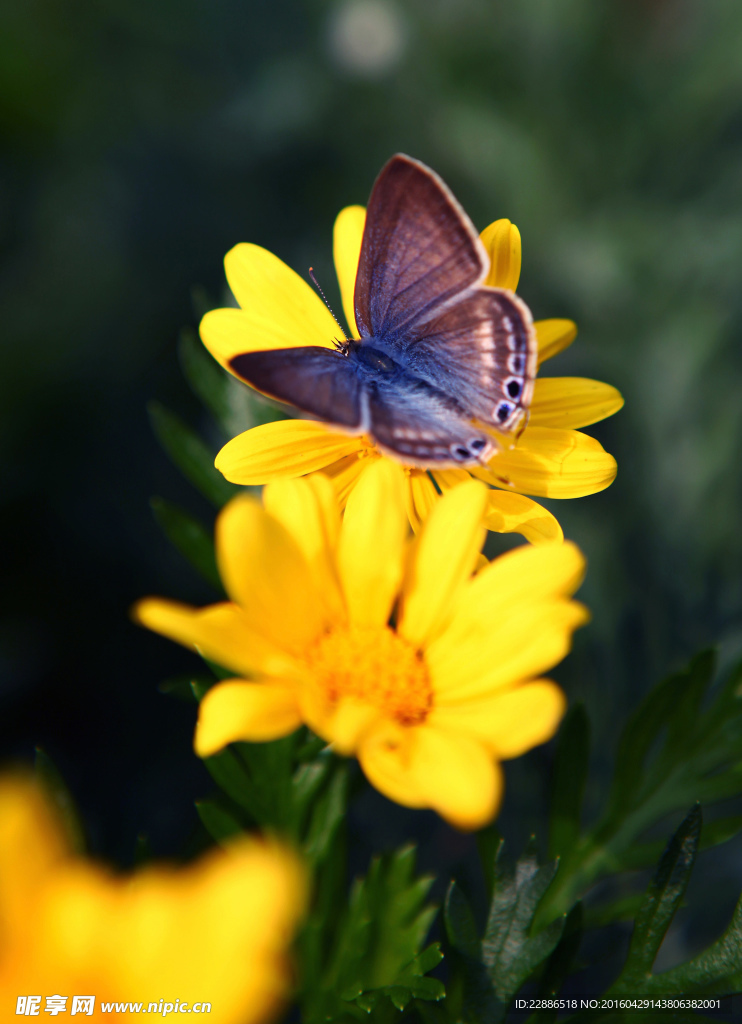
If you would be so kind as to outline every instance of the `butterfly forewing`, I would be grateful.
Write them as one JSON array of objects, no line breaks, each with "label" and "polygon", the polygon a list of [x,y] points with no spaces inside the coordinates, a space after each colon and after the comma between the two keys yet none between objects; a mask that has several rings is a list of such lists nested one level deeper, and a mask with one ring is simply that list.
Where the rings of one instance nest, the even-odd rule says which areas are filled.
[{"label": "butterfly forewing", "polygon": [[362,421],[361,383],[355,370],[347,358],[338,351],[312,346],[287,349],[249,352],[238,355],[231,360],[230,365],[235,374],[263,393],[279,401],[293,405],[310,415],[350,430],[362,430],[367,428]]},{"label": "butterfly forewing", "polygon": [[377,178],[368,205],[355,289],[355,306],[357,325],[362,338],[375,337],[383,340],[390,347],[404,347],[408,332],[465,290],[483,279],[487,264],[485,251],[470,221],[441,179],[422,163],[398,154],[386,164]]}]

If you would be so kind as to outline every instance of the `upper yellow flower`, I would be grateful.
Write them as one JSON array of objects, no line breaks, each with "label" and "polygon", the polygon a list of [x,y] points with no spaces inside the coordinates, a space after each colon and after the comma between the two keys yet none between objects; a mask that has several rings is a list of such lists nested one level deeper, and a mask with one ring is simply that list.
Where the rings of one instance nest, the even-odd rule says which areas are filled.
[{"label": "upper yellow flower", "polygon": [[[577,430],[613,414],[624,404],[620,393],[610,385],[583,378],[540,378],[536,380],[528,425],[510,450],[501,450],[485,468],[470,471],[489,485],[486,526],[492,531],[520,533],[533,543],[562,540],[563,534],[555,517],[526,494],[556,498],[575,498],[607,488],[616,475],[616,462],[595,439]],[[200,325],[202,341],[214,357],[230,372],[229,360],[243,352],[313,345],[331,348],[339,327],[312,287],[269,251],[252,244],[239,244],[225,256],[227,280],[241,308],[222,308],[207,313]],[[237,436],[220,451],[215,464],[230,481],[240,484],[261,484],[280,476],[296,476],[321,470],[333,479],[339,500],[344,504],[367,459],[385,458],[368,438],[348,436],[319,421],[284,420],[258,426]],[[359,338],[353,311],[353,297],[366,209],[354,205],[341,210],[334,227],[334,256],[345,315],[353,338]],[[485,284],[515,290],[520,275],[521,251],[519,231],[507,220],[498,220],[480,234],[492,264]],[[408,467],[405,500],[409,519],[416,531],[442,493],[470,476],[465,468],[430,472]],[[566,348],[576,336],[576,326],[569,320],[550,319],[535,322],[540,363]]]},{"label": "upper yellow flower", "polygon": [[66,1013],[72,1012],[72,996],[96,996],[94,1020],[129,1019],[112,1012],[101,1014],[102,1002],[149,1002],[211,1003],[208,1019],[218,1024],[257,1024],[274,1018],[285,1003],[291,983],[286,952],[306,900],[304,876],[294,856],[278,844],[242,839],[228,849],[212,852],[186,868],[146,868],[129,877],[118,878],[69,851],[62,827],[35,785],[26,779],[6,776],[0,783],[0,1005],[6,1020],[15,1019],[18,996],[41,996],[39,1014],[46,1014],[46,996],[67,996]]},{"label": "upper yellow flower", "polygon": [[322,475],[272,481],[264,490],[264,508],[251,498],[235,498],[219,515],[216,530],[217,558],[229,601],[199,610],[153,597],[141,601],[134,612],[141,623],[195,649],[240,677],[215,685],[202,700],[195,740],[197,754],[207,756],[235,740],[264,741],[287,735],[305,722],[344,755],[356,754],[369,781],[386,796],[408,807],[431,807],[459,828],[480,828],[495,815],[503,791],[499,760],[515,757],[552,737],[565,708],[564,694],[552,681],[534,678],[566,656],[574,629],[587,619],[585,607],[569,599],[581,580],[585,560],[573,544],[518,548],[473,573],[485,535],[489,489],[473,479],[454,487],[437,503],[412,546],[408,546],[403,470],[390,460],[376,460],[365,469],[349,497],[342,525],[332,483]]}]

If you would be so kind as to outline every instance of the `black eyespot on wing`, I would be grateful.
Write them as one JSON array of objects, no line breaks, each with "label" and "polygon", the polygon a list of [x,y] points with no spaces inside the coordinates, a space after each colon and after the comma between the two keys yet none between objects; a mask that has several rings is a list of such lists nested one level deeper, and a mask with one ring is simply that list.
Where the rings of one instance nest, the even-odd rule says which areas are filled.
[{"label": "black eyespot on wing", "polygon": [[503,401],[497,406],[496,417],[499,423],[504,423],[510,416],[514,408],[513,404]]},{"label": "black eyespot on wing", "polygon": [[477,438],[470,442],[469,448],[476,452],[482,451],[487,445],[487,441],[483,438]]},{"label": "black eyespot on wing", "polygon": [[506,382],[506,390],[509,396],[513,399],[517,399],[521,392],[522,383],[513,377]]}]

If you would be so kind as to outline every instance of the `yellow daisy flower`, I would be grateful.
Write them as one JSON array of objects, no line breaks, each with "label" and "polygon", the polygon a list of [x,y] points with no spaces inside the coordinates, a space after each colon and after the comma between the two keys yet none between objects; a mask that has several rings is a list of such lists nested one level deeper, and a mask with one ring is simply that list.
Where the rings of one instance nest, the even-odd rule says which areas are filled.
[{"label": "yellow daisy flower", "polygon": [[586,621],[586,608],[569,599],[583,576],[584,558],[573,544],[520,547],[475,571],[486,532],[489,490],[473,479],[452,488],[437,502],[412,546],[408,542],[404,472],[394,461],[378,459],[366,466],[350,495],[342,522],[331,481],[322,475],[274,480],[264,489],[264,507],[250,497],[235,498],[219,515],[216,530],[217,558],[229,601],[199,609],[156,598],[142,600],[134,615],[144,625],[192,648],[238,676],[217,684],[202,699],[195,739],[196,753],[207,757],[235,740],[266,741],[286,735],[305,723],[343,755],[356,755],[369,781],[387,797],[409,807],[431,807],[460,829],[477,829],[493,818],[499,806],[503,785],[499,760],[516,757],[553,736],[566,705],[563,693],[553,682],[536,677],[567,655],[573,630]]},{"label": "yellow daisy flower", "polygon": [[[614,414],[624,403],[619,391],[607,384],[583,378],[537,378],[527,427],[509,450],[500,451],[485,468],[470,471],[493,488],[488,497],[487,528],[496,532],[519,532],[533,543],[561,541],[562,530],[554,516],[526,494],[554,498],[573,498],[595,493],[610,485],[616,475],[616,462],[595,439],[577,430]],[[224,258],[228,283],[241,308],[223,308],[206,313],[199,328],[206,348],[230,372],[229,360],[242,352],[310,345],[332,347],[339,329],[328,309],[309,285],[272,253],[254,244],[239,244]],[[266,423],[238,435],[219,451],[215,464],[228,480],[240,484],[262,484],[279,476],[297,476],[321,470],[333,479],[339,501],[344,505],[367,460],[385,458],[368,438],[348,436],[321,422],[299,419]],[[346,319],[353,338],[359,338],[353,311],[353,293],[365,219],[365,208],[355,205],[342,210],[334,225],[334,257]],[[492,262],[486,284],[515,290],[520,274],[521,248],[519,231],[507,220],[498,220],[480,234]],[[405,499],[409,520],[416,532],[442,493],[470,476],[466,469],[453,469],[429,472],[408,466]],[[536,321],[540,363],[566,348],[576,336],[576,326],[570,320],[552,319]]]},{"label": "yellow daisy flower", "polygon": [[46,996],[65,996],[64,1013],[73,1012],[73,996],[95,996],[94,1020],[129,1020],[129,1015],[102,1011],[104,1002],[142,1003],[144,1011],[154,1002],[161,1014],[164,1004],[192,1009],[196,1003],[211,1003],[208,1020],[222,1024],[258,1024],[275,1018],[285,1004],[291,983],[287,949],[306,901],[305,878],[296,857],[278,844],[245,839],[205,856],[186,868],[145,868],[128,877],[117,877],[70,851],[62,826],[36,786],[25,777],[6,776],[0,780],[0,1005],[7,1020],[15,1019],[19,997],[40,999],[31,1015],[46,1014]]}]

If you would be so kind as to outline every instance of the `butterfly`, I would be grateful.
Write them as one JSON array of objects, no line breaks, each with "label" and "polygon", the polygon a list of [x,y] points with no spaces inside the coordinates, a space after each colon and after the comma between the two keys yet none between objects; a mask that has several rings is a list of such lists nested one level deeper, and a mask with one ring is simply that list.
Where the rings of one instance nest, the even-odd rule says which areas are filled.
[{"label": "butterfly", "polygon": [[489,269],[489,257],[471,221],[440,177],[423,163],[398,153],[383,167],[374,184],[368,204],[354,294],[355,319],[361,340],[343,339],[334,349],[313,346],[246,352],[230,359],[232,372],[259,391],[349,433],[369,435],[381,451],[405,463],[425,468],[463,467],[486,462],[502,446],[496,437],[513,438],[527,420],[536,369],[536,339],[530,310],[512,291],[483,285]]}]

